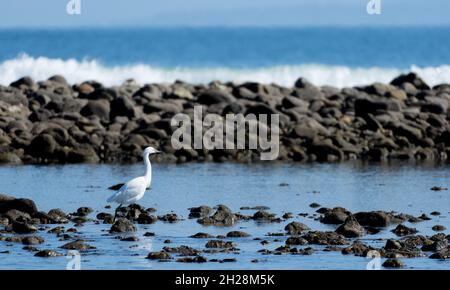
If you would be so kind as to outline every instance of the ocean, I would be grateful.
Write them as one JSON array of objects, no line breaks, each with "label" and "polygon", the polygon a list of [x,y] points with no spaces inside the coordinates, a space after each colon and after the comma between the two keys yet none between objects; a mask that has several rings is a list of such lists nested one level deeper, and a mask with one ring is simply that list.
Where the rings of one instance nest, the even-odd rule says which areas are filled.
[{"label": "ocean", "polygon": [[325,27],[295,28],[113,28],[91,29],[84,28],[70,29],[0,29],[0,84],[6,85],[27,74],[37,80],[43,80],[55,74],[63,74],[69,82],[76,83],[88,80],[96,80],[108,85],[118,85],[131,77],[140,83],[172,82],[178,80],[196,83],[206,83],[214,80],[239,82],[254,81],[291,86],[300,75],[319,85],[330,85],[340,87],[369,84],[375,82],[388,82],[401,73],[411,71],[417,72],[430,86],[450,81],[450,27],[343,27],[339,28]]}]

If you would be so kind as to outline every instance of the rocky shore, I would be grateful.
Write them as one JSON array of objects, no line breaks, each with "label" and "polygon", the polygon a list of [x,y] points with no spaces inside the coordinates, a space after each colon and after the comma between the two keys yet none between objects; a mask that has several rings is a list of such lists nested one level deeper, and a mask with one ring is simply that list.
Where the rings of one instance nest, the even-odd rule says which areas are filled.
[{"label": "rocky shore", "polygon": [[[157,215],[155,208],[145,208],[137,204],[121,208],[118,212],[118,217],[114,223],[112,213],[100,211],[95,212],[90,207],[82,207],[71,213],[66,213],[59,209],[53,209],[47,212],[39,211],[35,203],[29,199],[20,199],[0,194],[0,250],[5,245],[18,243],[23,245],[22,250],[30,252],[32,256],[49,258],[65,255],[66,250],[78,250],[85,255],[98,254],[97,238],[83,236],[82,228],[85,224],[106,225],[111,229],[106,235],[103,230],[98,229],[98,237],[108,237],[108,239],[138,244],[141,239],[157,237],[158,233],[138,231],[138,227],[147,226],[158,222],[168,224],[195,221],[203,226],[203,232],[191,232],[188,227],[173,239],[181,239],[204,240],[204,247],[200,248],[178,243],[169,239],[164,240],[162,249],[153,249],[141,258],[159,261],[174,261],[182,263],[231,262],[264,262],[264,257],[268,255],[313,255],[317,252],[341,252],[344,256],[378,257],[383,259],[383,268],[400,268],[406,266],[405,259],[414,258],[425,258],[445,260],[450,258],[449,235],[445,234],[445,226],[437,224],[431,229],[436,233],[429,236],[421,234],[413,225],[425,222],[438,222],[443,214],[439,212],[433,212],[416,216],[404,213],[380,211],[360,212],[353,212],[341,207],[328,208],[315,204],[310,204],[308,212],[298,213],[282,213],[280,218],[266,206],[242,207],[240,211],[250,213],[233,212],[229,207],[222,205],[212,207],[204,205],[187,209],[185,213]],[[275,224],[279,230],[262,235],[255,235],[241,230],[241,226],[247,223],[246,229],[251,231],[250,222],[259,225],[266,223]],[[239,261],[241,252],[239,245],[242,241],[253,244],[252,251],[261,257],[250,261]],[[315,230],[303,223],[302,220],[309,219],[329,226],[329,230],[323,231]],[[208,232],[211,226],[226,229],[226,235],[213,235]],[[45,241],[47,236],[55,236],[59,239],[55,242]],[[378,234],[390,232],[392,237],[380,238]],[[371,241],[377,241],[380,246],[376,248]],[[14,254],[9,251],[2,251],[0,254]],[[215,254],[220,254],[221,259],[215,258]]]},{"label": "rocky shore", "polygon": [[236,84],[215,82],[205,85],[196,85],[184,83],[138,85],[131,80],[118,87],[106,87],[94,81],[71,85],[61,76],[55,76],[45,81],[36,82],[29,77],[25,77],[6,86],[0,86],[0,163],[20,164],[25,163],[133,162],[140,161],[142,148],[150,145],[160,148],[164,153],[155,161],[164,162],[214,161],[250,162],[259,160],[259,153],[255,150],[174,150],[169,140],[174,130],[169,121],[177,112],[192,115],[194,106],[201,105],[205,113],[226,114],[280,114],[280,136],[279,161],[332,161],[354,159],[374,160],[407,159],[447,160],[450,155],[450,84],[443,84],[431,88],[417,75],[410,73],[396,78],[389,84],[376,83],[372,85],[342,89],[326,86],[318,87],[301,78],[291,87],[253,83]]}]

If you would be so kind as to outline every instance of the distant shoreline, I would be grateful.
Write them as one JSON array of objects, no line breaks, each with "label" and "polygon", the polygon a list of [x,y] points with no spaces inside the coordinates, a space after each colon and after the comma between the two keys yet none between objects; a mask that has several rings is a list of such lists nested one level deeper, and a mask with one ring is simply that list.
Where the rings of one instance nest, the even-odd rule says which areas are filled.
[{"label": "distant shoreline", "polygon": [[446,84],[430,87],[415,73],[398,76],[389,84],[375,83],[371,85],[340,89],[328,86],[317,86],[301,78],[291,87],[253,83],[236,84],[213,82],[206,85],[195,85],[184,83],[137,85],[133,80],[116,87],[106,87],[97,82],[86,82],[70,86],[63,76],[55,76],[46,81],[36,82],[27,76],[7,86],[0,86],[0,164],[56,164],[89,162],[120,163],[140,162],[142,148],[151,144],[165,153],[155,161],[162,162],[235,162],[246,163],[259,161],[259,152],[255,150],[173,150],[170,139],[174,129],[170,123],[172,117],[179,113],[190,115],[194,106],[203,106],[205,112],[218,114],[223,116],[228,113],[241,114],[278,114],[280,118],[280,143],[278,161],[291,162],[323,161],[328,162],[358,159],[379,161],[384,160],[448,160],[450,152],[450,127],[448,122],[450,117],[450,85]]}]

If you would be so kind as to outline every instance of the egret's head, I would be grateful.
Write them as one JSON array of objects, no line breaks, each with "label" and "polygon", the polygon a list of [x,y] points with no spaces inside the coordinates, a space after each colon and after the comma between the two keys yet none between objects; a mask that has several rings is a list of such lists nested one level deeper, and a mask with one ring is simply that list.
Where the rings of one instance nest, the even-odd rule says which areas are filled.
[{"label": "egret's head", "polygon": [[143,153],[144,156],[149,155],[161,153],[161,152],[152,147],[149,147],[145,148],[145,149]]}]

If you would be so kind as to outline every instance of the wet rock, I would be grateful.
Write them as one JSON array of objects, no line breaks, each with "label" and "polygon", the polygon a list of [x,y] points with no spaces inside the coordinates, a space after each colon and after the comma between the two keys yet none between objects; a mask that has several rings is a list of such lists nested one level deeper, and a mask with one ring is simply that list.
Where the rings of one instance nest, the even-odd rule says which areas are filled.
[{"label": "wet rock", "polygon": [[34,226],[30,225],[26,223],[16,222],[15,221],[12,225],[12,230],[17,233],[22,234],[33,233],[37,231],[37,228]]},{"label": "wet rock", "polygon": [[198,207],[189,208],[190,211],[189,218],[200,218],[205,217],[210,215],[212,211],[212,208],[208,206],[203,205]]},{"label": "wet rock", "polygon": [[275,221],[279,221],[276,217],[276,215],[272,213],[270,213],[264,210],[260,210],[255,213],[254,214],[252,218],[257,221],[268,221],[270,222]]},{"label": "wet rock", "polygon": [[138,218],[137,220],[138,224],[151,224],[155,223],[158,219],[155,215],[152,215],[146,212],[147,213],[141,213]]},{"label": "wet rock", "polygon": [[446,240],[437,240],[430,244],[426,244],[422,246],[421,250],[427,252],[427,251],[436,252],[446,251],[448,248],[448,241]]},{"label": "wet rock", "polygon": [[441,231],[445,231],[446,229],[446,227],[442,225],[436,225],[432,227],[433,232],[434,231],[439,231],[437,232]]},{"label": "wet rock", "polygon": [[309,206],[309,207],[314,208],[319,208],[321,205],[317,203],[311,203]]},{"label": "wet rock", "polygon": [[349,244],[349,243],[344,236],[335,232],[328,232],[312,231],[300,236],[303,238],[308,241],[309,244],[328,245],[344,245]]},{"label": "wet rock", "polygon": [[25,245],[36,245],[41,244],[45,241],[44,240],[42,237],[36,236],[27,236],[22,239],[22,243]]},{"label": "wet rock", "polygon": [[60,247],[60,248],[68,250],[78,250],[82,251],[87,250],[96,249],[95,247],[90,245],[86,243],[82,240],[78,240],[71,242],[67,243]]},{"label": "wet rock", "polygon": [[384,249],[389,250],[398,250],[402,248],[403,246],[400,242],[395,240],[390,239],[388,240],[387,240],[385,245],[384,248]]},{"label": "wet rock", "polygon": [[304,224],[299,222],[291,222],[284,228],[286,232],[290,235],[297,235],[309,230],[310,228]]},{"label": "wet rock", "polygon": [[86,216],[93,212],[93,209],[89,207],[81,207],[79,208],[78,208],[76,213],[73,215],[82,216]]},{"label": "wet rock", "polygon": [[139,241],[139,239],[138,238],[134,236],[129,236],[131,237],[125,237],[120,239],[120,241],[132,242]]},{"label": "wet rock", "polygon": [[282,218],[288,220],[286,219],[290,219],[294,217],[294,215],[290,212],[286,213],[285,212],[282,216]]},{"label": "wet rock", "polygon": [[432,255],[429,256],[429,258],[434,259],[439,259],[441,260],[450,259],[450,251],[440,251],[442,252],[437,252],[432,254]]},{"label": "wet rock", "polygon": [[64,254],[51,250],[43,250],[38,252],[33,256],[40,257],[53,257],[64,256]]},{"label": "wet rock", "polygon": [[228,242],[220,240],[211,240],[207,242],[205,246],[207,248],[234,248],[235,246],[236,245],[232,242]]},{"label": "wet rock", "polygon": [[336,232],[348,238],[353,238],[363,236],[365,232],[364,228],[360,225],[354,216],[350,215],[345,221],[344,224],[340,225],[336,230]]},{"label": "wet rock", "polygon": [[331,209],[324,212],[323,216],[320,220],[322,223],[327,224],[341,224],[345,222],[345,221],[348,217],[350,213],[349,211],[345,209],[340,207],[336,207],[336,208]]},{"label": "wet rock", "polygon": [[158,219],[162,221],[173,223],[179,221],[179,219],[177,215],[173,213],[169,213],[171,214],[166,214],[162,216],[159,216]]},{"label": "wet rock", "polygon": [[199,254],[200,252],[200,251],[191,247],[183,245],[182,245],[178,247],[167,247],[167,246],[163,248],[164,251],[170,253],[175,253],[182,256],[195,256]]},{"label": "wet rock", "polygon": [[359,223],[364,226],[379,227],[386,227],[390,225],[391,220],[390,216],[386,213],[381,211],[375,211],[373,212],[359,212],[354,215],[354,216]]},{"label": "wet rock", "polygon": [[38,211],[34,201],[27,199],[23,198],[15,199],[16,198],[7,200],[9,199],[0,200],[0,214],[4,214],[10,210],[15,210],[29,214],[30,216],[34,216]]},{"label": "wet rock", "polygon": [[144,233],[144,236],[147,237],[154,237],[155,235],[155,233],[151,232],[148,232]]},{"label": "wet rock", "polygon": [[444,187],[434,186],[430,189],[433,191],[439,191],[446,190],[448,189]]},{"label": "wet rock", "polygon": [[112,233],[133,232],[136,231],[136,228],[134,224],[130,221],[126,219],[120,218],[115,221],[110,230],[111,234]]},{"label": "wet rock", "polygon": [[441,215],[441,213],[437,211],[434,211],[429,214],[433,216],[437,216]]},{"label": "wet rock", "polygon": [[404,263],[401,260],[397,259],[393,258],[395,259],[388,259],[384,262],[383,262],[382,266],[386,268],[400,268],[404,267]]},{"label": "wet rock", "polygon": [[207,262],[207,259],[202,256],[197,256],[192,258],[190,257],[185,257],[179,258],[176,260],[177,262],[188,263],[203,263]]},{"label": "wet rock", "polygon": [[418,232],[415,228],[410,228],[402,224],[399,224],[392,232],[396,234],[398,236],[405,236],[414,234]]},{"label": "wet rock", "polygon": [[240,231],[230,231],[232,232],[228,232],[226,236],[227,237],[233,238],[238,237],[249,237],[250,235],[248,233]]},{"label": "wet rock", "polygon": [[308,243],[309,242],[305,239],[300,237],[290,237],[286,240],[285,244],[289,246],[292,245],[304,245]]},{"label": "wet rock", "polygon": [[217,208],[216,212],[211,216],[198,219],[197,222],[204,225],[228,226],[231,226],[235,224],[237,220],[236,215],[232,213],[230,209],[227,207],[223,205],[219,205]]},{"label": "wet rock", "polygon": [[366,257],[368,252],[372,250],[375,250],[371,247],[366,245],[359,241],[355,241],[352,245],[341,250],[341,253],[345,255],[352,254],[356,256],[365,257]]},{"label": "wet rock", "polygon": [[195,234],[189,237],[193,238],[211,238],[215,237],[207,233],[200,232]]},{"label": "wet rock", "polygon": [[154,260],[168,260],[172,259],[171,255],[169,253],[162,251],[158,251],[160,252],[150,252],[147,257],[147,259]]}]

